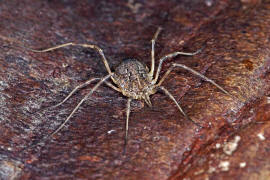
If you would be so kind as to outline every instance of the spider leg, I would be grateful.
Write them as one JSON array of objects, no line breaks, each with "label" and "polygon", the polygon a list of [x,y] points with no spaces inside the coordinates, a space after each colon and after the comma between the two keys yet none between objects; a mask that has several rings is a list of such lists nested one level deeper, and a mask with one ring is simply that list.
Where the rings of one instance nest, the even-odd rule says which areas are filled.
[{"label": "spider leg", "polygon": [[215,86],[223,92],[228,95],[232,96],[232,95],[219,85],[217,84],[212,80],[208,78],[202,74],[182,64],[178,64],[174,63],[167,71],[160,81],[157,86],[160,86],[165,79],[169,74],[175,67],[180,67],[186,70],[191,72],[192,73],[209,82]]},{"label": "spider leg", "polygon": [[179,104],[173,96],[165,87],[161,86],[158,88],[163,91],[167,96],[169,96],[170,99],[174,101],[174,102],[177,106],[179,110],[184,116],[185,118],[195,124],[196,126],[201,127],[203,126],[201,126],[190,118],[183,110]]},{"label": "spider leg", "polygon": [[126,147],[128,139],[128,134],[129,120],[131,106],[130,106],[132,99],[130,98],[128,98],[126,112],[126,126],[125,135],[124,150],[124,154],[126,151]]},{"label": "spider leg", "polygon": [[110,74],[106,76],[101,79],[92,89],[78,104],[73,110],[63,123],[54,131],[49,135],[44,137],[38,142],[34,144],[30,145],[31,146],[27,148],[23,150],[23,151],[30,148],[35,146],[40,143],[40,142],[49,138],[50,137],[51,137],[62,129],[64,126],[74,114],[85,100],[90,96],[91,96],[96,89],[109,78],[114,74]]},{"label": "spider leg", "polygon": [[94,86],[90,92],[86,95],[85,96],[78,104],[73,110],[63,123],[51,134],[49,135],[52,136],[61,130],[64,126],[69,120],[78,109],[81,105],[88,97],[92,95],[95,90],[104,82],[109,78],[110,78],[112,74],[110,74],[108,75],[103,78]]},{"label": "spider leg", "polygon": [[[126,147],[128,139],[128,127],[129,121],[130,111],[131,107],[130,109],[131,100],[133,99],[129,98],[128,97],[126,112],[126,124],[125,137],[124,148],[123,152],[125,155],[126,149]],[[106,81],[105,80],[106,85],[107,85],[113,89],[119,92],[122,92],[121,89],[120,89],[112,84]]]},{"label": "spider leg", "polygon": [[155,58],[154,56],[155,52],[154,48],[155,44],[155,42],[159,34],[162,29],[163,28],[159,27],[154,35],[153,39],[151,41],[152,45],[151,56],[152,63],[151,61],[151,69],[149,73],[150,76],[153,77],[155,64]]},{"label": "spider leg", "polygon": [[108,73],[111,74],[112,74],[112,72],[110,68],[107,60],[104,54],[102,49],[95,45],[87,44],[79,44],[71,42],[69,43],[67,43],[55,46],[47,49],[41,50],[35,50],[30,48],[26,48],[29,50],[35,52],[39,52],[39,53],[43,52],[47,52],[55,50],[61,48],[69,46],[78,46],[82,47],[89,48],[97,50],[100,55],[101,55],[102,59],[103,62],[105,66]]},{"label": "spider leg", "polygon": [[92,83],[93,81],[101,79],[99,78],[94,78],[92,79],[91,79],[80,85],[75,87],[72,91],[73,92],[69,93],[68,97],[67,95],[66,97],[63,101],[49,108],[54,108],[60,106],[61,105],[69,99],[77,90],[86,86]]},{"label": "spider leg", "polygon": [[178,55],[182,55],[191,56],[195,55],[201,52],[203,48],[202,48],[198,50],[197,51],[192,53],[180,52],[173,52],[175,53],[168,54],[161,58],[159,63],[158,70],[157,68],[155,79],[154,78],[153,83],[154,85],[157,81],[162,67],[163,62],[169,58],[172,58]]},{"label": "spider leg", "polygon": [[105,84],[115,90],[119,92],[122,92],[121,89],[120,89],[109,82],[105,81]]}]

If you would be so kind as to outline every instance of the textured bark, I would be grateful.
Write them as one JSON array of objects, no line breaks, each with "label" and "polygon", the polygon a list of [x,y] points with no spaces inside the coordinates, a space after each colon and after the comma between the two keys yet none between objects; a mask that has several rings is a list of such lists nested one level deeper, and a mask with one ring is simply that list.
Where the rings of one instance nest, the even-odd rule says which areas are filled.
[{"label": "textured bark", "polygon": [[[154,1],[125,1],[101,0],[63,1],[55,0],[47,1],[16,0],[0,2],[0,107],[0,179],[178,179],[264,179],[270,176],[269,166],[270,132],[269,121],[270,117],[269,80],[270,50],[270,1],[251,0],[247,1],[212,0]],[[68,42],[86,43],[98,45],[103,49],[112,70],[126,57],[135,57],[150,67],[151,40],[158,26],[163,28],[156,45],[156,65],[160,57],[175,51],[193,52],[204,47],[200,54],[190,57],[179,56],[169,60],[163,66],[162,75],[172,62],[182,63],[200,72],[218,83],[234,96],[229,96],[219,91],[216,87],[181,69],[175,69],[164,84],[191,118],[205,128],[199,128],[185,119],[171,100],[160,92],[150,97],[154,106],[151,108],[138,101],[133,101],[129,127],[129,140],[127,152],[123,154],[125,127],[126,97],[104,85],[88,100],[83,104],[63,129],[52,138],[32,148],[26,148],[50,133],[61,124],[84,95],[91,89],[92,85],[82,89],[63,105],[54,109],[46,109],[62,100],[73,88],[91,78],[106,76],[107,72],[98,53],[91,49],[72,47],[68,47],[45,53],[34,53],[22,47],[41,49]]]}]

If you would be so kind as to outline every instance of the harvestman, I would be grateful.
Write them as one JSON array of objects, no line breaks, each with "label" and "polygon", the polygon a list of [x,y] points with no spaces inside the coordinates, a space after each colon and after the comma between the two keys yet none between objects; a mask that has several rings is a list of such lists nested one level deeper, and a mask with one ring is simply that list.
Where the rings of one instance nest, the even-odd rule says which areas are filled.
[{"label": "harvestman", "polygon": [[[94,49],[101,55],[104,64],[108,73],[109,74],[101,78],[93,78],[78,86],[74,88],[70,94],[61,102],[51,108],[57,107],[61,105],[69,99],[77,90],[90,84],[95,81],[99,80],[97,84],[93,87],[89,93],[84,96],[84,97],[73,110],[63,123],[54,131],[46,137],[50,137],[59,132],[70,119],[86,99],[93,94],[94,91],[103,83],[104,83],[113,89],[121,93],[128,98],[127,102],[126,115],[125,145],[126,146],[128,138],[128,127],[130,111],[131,107],[130,106],[132,99],[144,100],[148,106],[152,106],[149,96],[156,93],[158,90],[162,91],[175,103],[179,110],[184,116],[184,117],[200,127],[200,125],[190,119],[170,92],[166,88],[161,85],[170,73],[175,67],[179,67],[191,72],[196,75],[209,82],[218,88],[226,94],[230,95],[227,91],[213,81],[202,74],[182,64],[174,63],[170,67],[163,76],[158,83],[159,76],[163,62],[168,59],[174,57],[178,55],[184,55],[191,56],[195,55],[201,51],[201,49],[193,53],[179,52],[175,52],[168,54],[161,58],[155,75],[154,77],[155,61],[155,52],[154,50],[155,42],[162,28],[158,28],[151,41],[152,45],[151,56],[151,67],[150,72],[147,66],[143,64],[139,61],[135,59],[127,59],[122,62],[115,70],[113,73],[110,68],[107,60],[104,54],[102,49],[95,45],[86,44],[68,43],[42,50],[36,50],[30,49],[31,51],[36,52],[46,52],[65,47],[70,46],[77,46]],[[111,79],[114,85],[106,80]]]}]

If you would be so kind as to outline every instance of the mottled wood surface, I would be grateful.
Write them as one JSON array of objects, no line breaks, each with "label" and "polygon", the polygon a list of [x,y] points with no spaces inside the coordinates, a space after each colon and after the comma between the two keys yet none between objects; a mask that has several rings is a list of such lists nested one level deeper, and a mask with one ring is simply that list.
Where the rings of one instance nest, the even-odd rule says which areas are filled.
[{"label": "mottled wood surface", "polygon": [[[269,159],[270,143],[270,93],[269,89],[270,51],[270,1],[256,0],[231,1],[227,0],[139,1],[87,0],[51,0],[45,1],[23,0],[0,1],[0,133],[0,179],[188,179],[267,179],[270,175]],[[125,119],[126,97],[105,86],[100,87],[90,99],[86,101],[64,128],[51,139],[25,151],[21,151],[51,132],[61,124],[80,100],[93,86],[86,87],[74,95],[68,102],[57,108],[48,110],[43,109],[59,102],[76,86],[91,78],[105,76],[107,72],[98,53],[90,49],[70,47],[46,53],[33,53],[21,46],[40,49],[68,42],[89,43],[99,45],[103,50],[113,70],[124,58],[135,57],[150,67],[151,38],[159,25],[163,28],[156,45],[156,59],[175,51],[193,52],[205,46],[203,52],[193,57],[178,56],[164,63],[163,74],[172,62],[182,63],[198,71],[217,82],[235,97],[231,97],[219,91],[216,87],[181,69],[175,70],[164,84],[182,106],[189,116],[206,128],[200,129],[185,119],[171,100],[160,92],[152,96],[153,108],[149,107],[140,102],[133,101],[129,127],[129,142],[126,154],[123,154]]]}]

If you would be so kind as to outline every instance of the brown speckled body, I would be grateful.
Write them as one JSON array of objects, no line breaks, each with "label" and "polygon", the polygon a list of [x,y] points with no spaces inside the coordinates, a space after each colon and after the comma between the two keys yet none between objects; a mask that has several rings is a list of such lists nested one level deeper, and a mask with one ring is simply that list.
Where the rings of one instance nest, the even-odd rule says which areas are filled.
[{"label": "brown speckled body", "polygon": [[143,64],[139,61],[135,59],[125,59],[115,70],[113,77],[113,78],[118,86],[121,90],[122,94],[133,99],[143,99],[147,101],[148,97],[156,92],[156,87],[152,83],[152,78],[149,74],[149,70],[147,66]]}]

